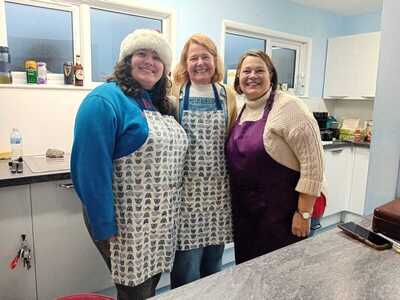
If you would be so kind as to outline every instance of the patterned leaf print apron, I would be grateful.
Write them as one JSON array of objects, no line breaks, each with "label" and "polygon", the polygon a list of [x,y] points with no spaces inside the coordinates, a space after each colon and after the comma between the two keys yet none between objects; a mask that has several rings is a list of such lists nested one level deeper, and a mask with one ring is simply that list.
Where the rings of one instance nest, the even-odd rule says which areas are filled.
[{"label": "patterned leaf print apron", "polygon": [[129,286],[136,286],[154,275],[171,270],[176,247],[177,221],[179,211],[182,180],[183,163],[188,144],[186,133],[173,117],[162,115],[156,111],[143,109],[149,128],[149,135],[146,141],[138,150],[131,154],[115,160],[113,166],[113,188],[118,235],[115,241],[110,242],[112,275],[114,282]]},{"label": "patterned leaf print apron", "polygon": [[188,136],[189,142],[189,149],[185,160],[183,181],[182,200],[177,246],[177,250],[188,250],[211,245],[218,245],[232,242],[232,223],[229,181],[226,164],[224,147],[226,139],[226,110],[221,101],[216,86],[212,85],[215,100],[216,110],[208,111],[195,111],[189,110],[189,100],[190,82],[185,87],[183,102],[183,109],[181,123]]}]

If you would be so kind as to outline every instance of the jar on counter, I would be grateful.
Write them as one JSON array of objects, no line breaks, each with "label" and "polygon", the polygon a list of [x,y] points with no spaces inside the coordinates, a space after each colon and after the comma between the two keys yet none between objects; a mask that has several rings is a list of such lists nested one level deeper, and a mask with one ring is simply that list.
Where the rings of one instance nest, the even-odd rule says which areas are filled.
[{"label": "jar on counter", "polygon": [[36,61],[32,60],[29,60],[25,61],[26,79],[28,84],[36,84],[38,75],[37,72],[37,65]]},{"label": "jar on counter", "polygon": [[66,84],[70,85],[74,84],[74,70],[73,63],[71,62],[65,62],[63,66],[64,80],[64,84]]},{"label": "jar on counter", "polygon": [[12,78],[10,68],[10,61],[11,63],[9,52],[9,48],[4,46],[0,46],[0,84],[8,84],[12,83]]},{"label": "jar on counter", "polygon": [[356,129],[354,132],[354,143],[361,143],[362,139],[362,134],[360,129]]},{"label": "jar on counter", "polygon": [[37,65],[37,83],[40,84],[46,84],[47,82],[47,67],[45,62],[38,62]]},{"label": "jar on counter", "polygon": [[365,134],[364,141],[370,143],[372,138],[373,121],[371,120],[367,120],[365,123]]}]

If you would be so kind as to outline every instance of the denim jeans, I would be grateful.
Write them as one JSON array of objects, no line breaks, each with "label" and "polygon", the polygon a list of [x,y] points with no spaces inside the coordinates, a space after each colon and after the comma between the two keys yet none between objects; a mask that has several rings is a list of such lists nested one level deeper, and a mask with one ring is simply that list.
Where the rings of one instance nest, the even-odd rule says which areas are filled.
[{"label": "denim jeans", "polygon": [[320,219],[321,218],[312,218],[311,221],[310,229],[310,233],[308,237],[309,237],[313,236],[316,231],[317,230],[321,228]]},{"label": "denim jeans", "polygon": [[224,250],[224,245],[213,245],[190,250],[182,251],[177,250],[175,256],[174,264],[171,273],[171,289],[176,288],[183,285],[215,273],[221,270],[222,266],[222,258]]}]

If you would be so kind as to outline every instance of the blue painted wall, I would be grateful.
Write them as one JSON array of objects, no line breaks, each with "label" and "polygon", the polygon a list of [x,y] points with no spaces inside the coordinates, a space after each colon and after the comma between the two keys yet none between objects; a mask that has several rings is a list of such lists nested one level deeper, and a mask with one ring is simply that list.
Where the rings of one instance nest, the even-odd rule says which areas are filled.
[{"label": "blue painted wall", "polygon": [[357,16],[349,17],[344,18],[344,22],[342,27],[343,29],[342,34],[347,35],[359,33],[365,33],[370,32],[379,31],[381,27],[381,12],[376,13]]},{"label": "blue painted wall", "polygon": [[[323,88],[327,38],[360,32],[364,32],[364,26],[368,24],[365,30],[370,31],[379,30],[379,14],[354,17],[344,17],[320,10],[307,7],[285,0],[254,0],[250,1],[212,0],[195,1],[183,0],[152,0],[152,6],[175,10],[177,18],[176,22],[177,28],[177,54],[179,54],[187,38],[194,33],[200,32],[209,35],[219,47],[222,43],[221,37],[222,23],[224,19],[262,27],[269,29],[312,38],[313,43],[309,95],[315,97],[321,97]],[[143,5],[148,5],[148,1],[139,1]]]}]

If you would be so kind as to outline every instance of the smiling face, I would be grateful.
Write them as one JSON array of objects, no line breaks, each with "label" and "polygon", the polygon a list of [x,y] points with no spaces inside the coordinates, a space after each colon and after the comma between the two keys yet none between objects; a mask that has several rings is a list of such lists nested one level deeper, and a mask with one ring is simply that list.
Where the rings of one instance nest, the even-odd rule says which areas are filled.
[{"label": "smiling face", "polygon": [[271,75],[265,63],[261,58],[253,56],[247,56],[243,61],[240,71],[239,76],[239,85],[241,90],[248,100],[255,100],[259,98],[266,93],[269,89],[271,85]]},{"label": "smiling face", "polygon": [[186,63],[190,81],[196,84],[210,84],[214,75],[216,69],[213,55],[204,47],[196,43],[192,43],[189,47],[187,55]]},{"label": "smiling face", "polygon": [[131,61],[132,70],[131,72],[132,76],[144,89],[149,90],[153,88],[155,84],[159,81],[163,74],[164,66],[160,59],[158,55],[154,50],[148,49],[140,49],[135,52],[132,56]]}]

